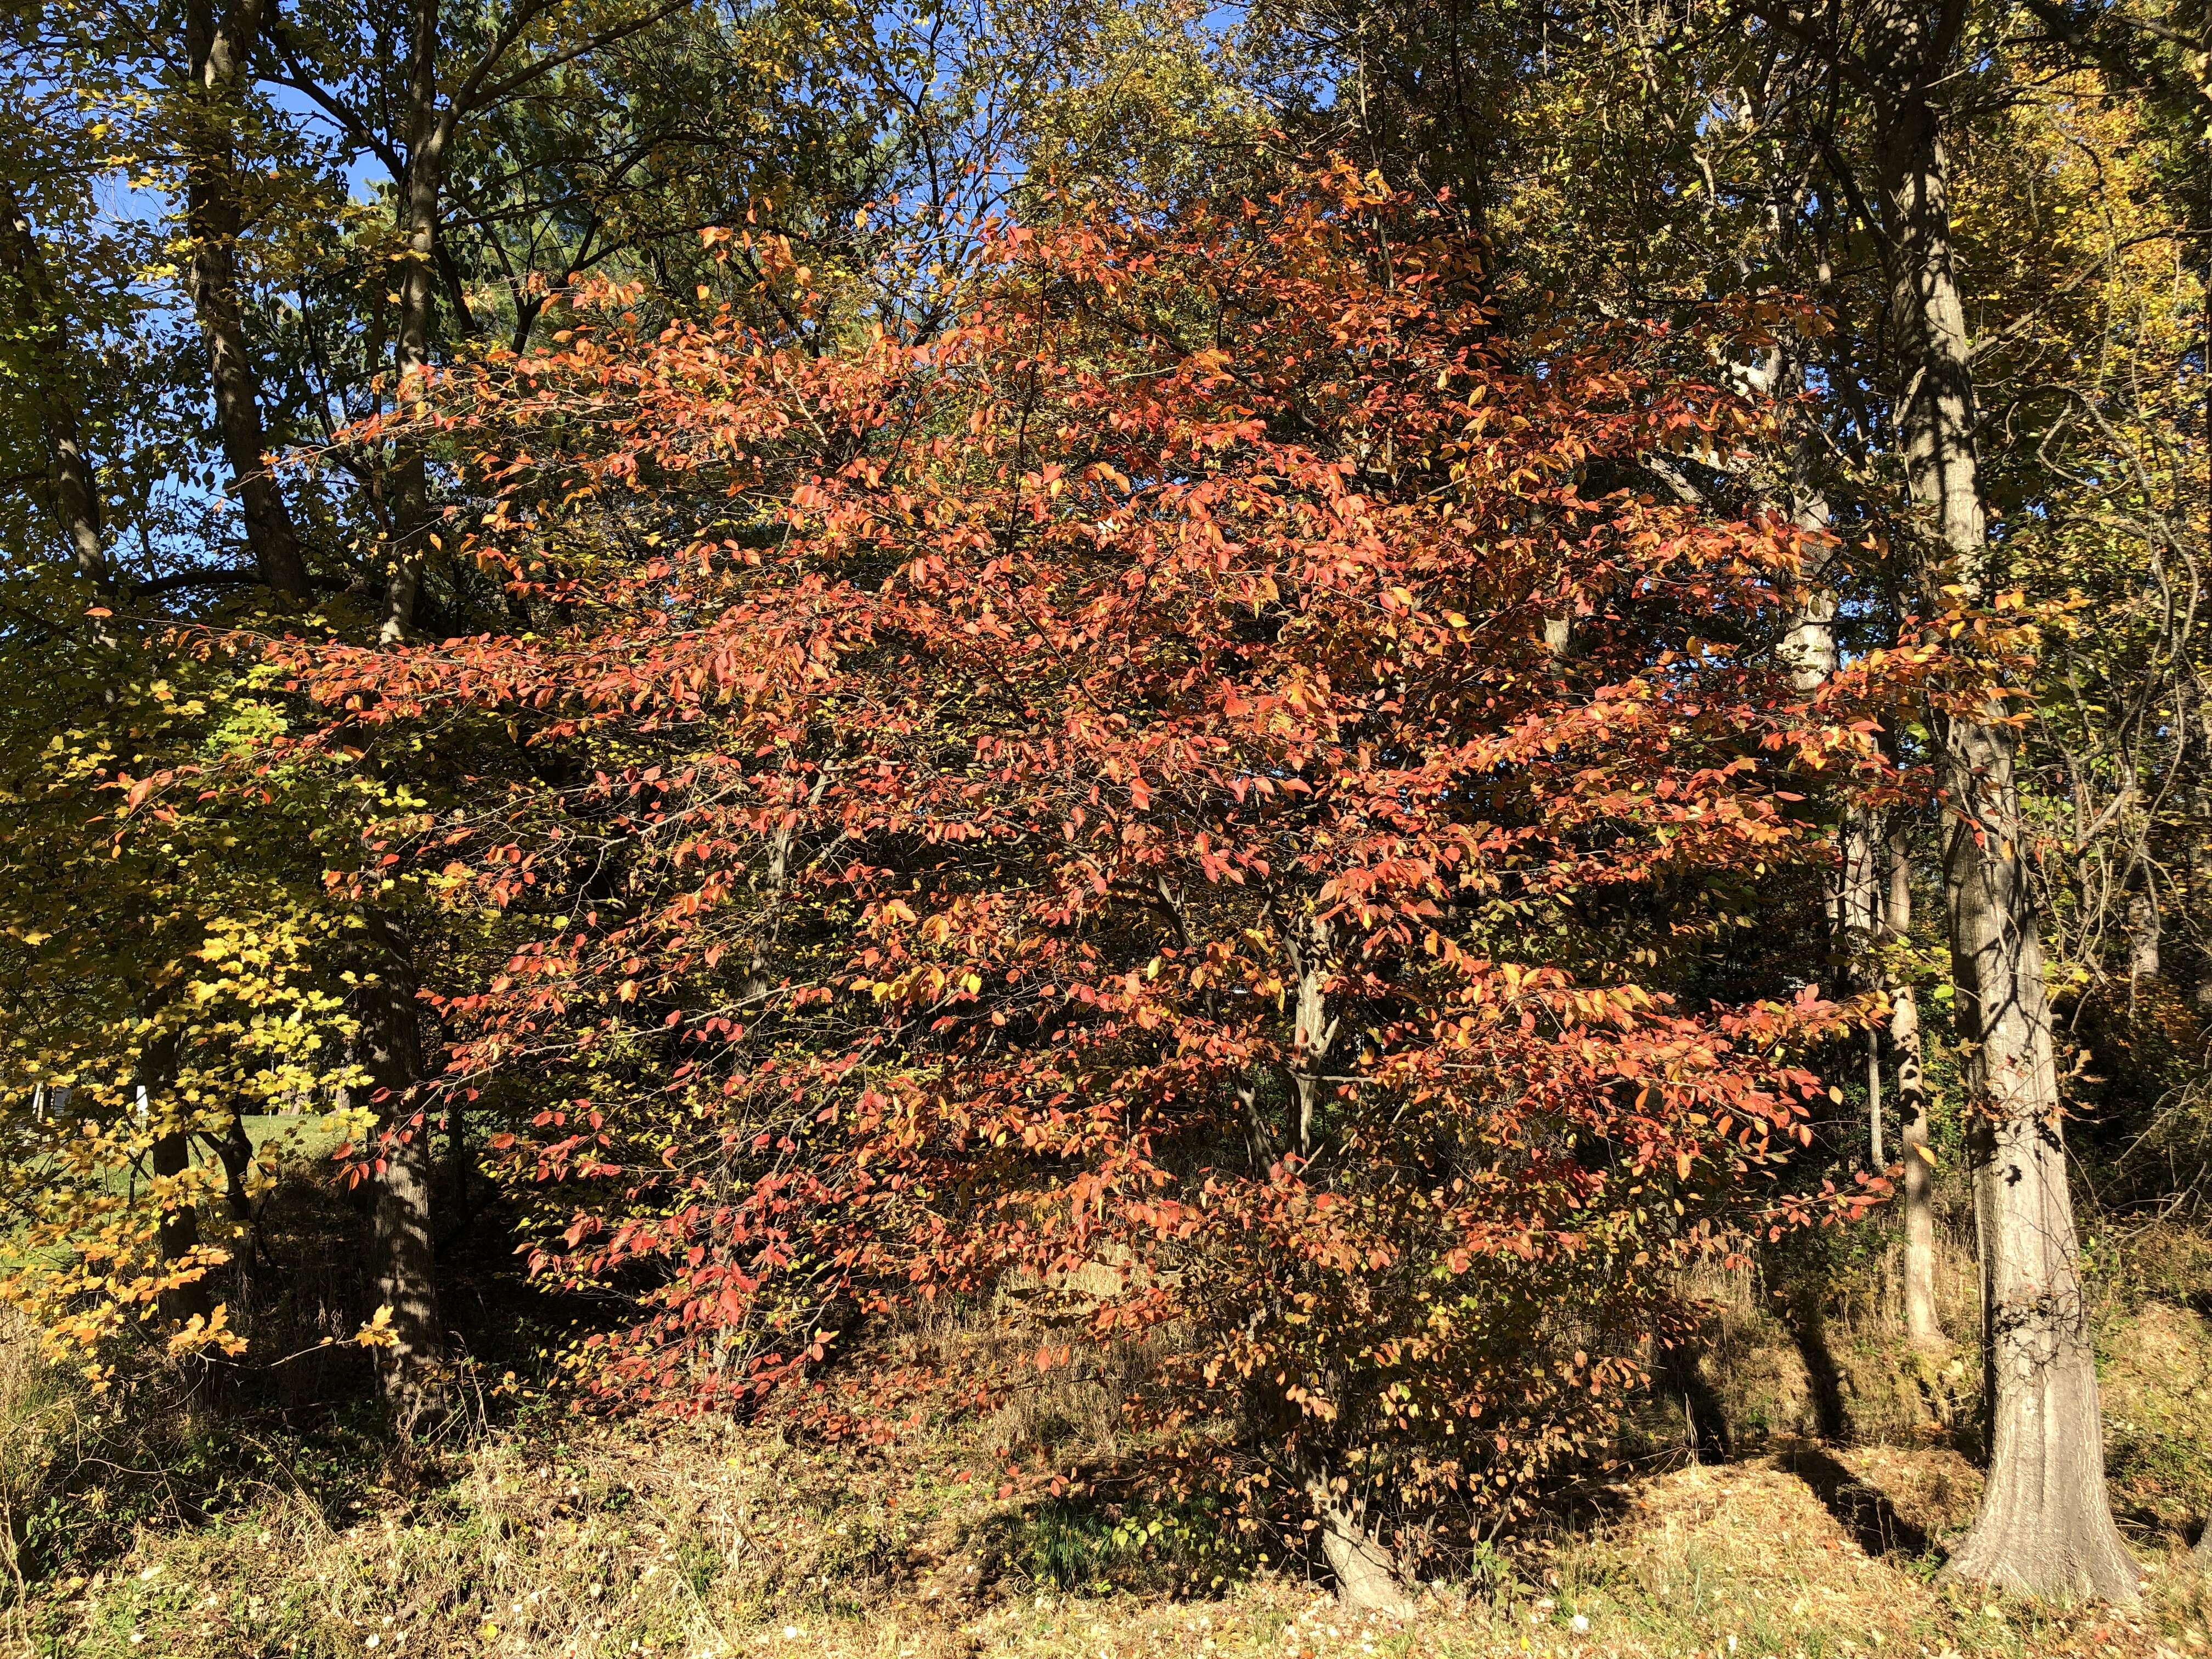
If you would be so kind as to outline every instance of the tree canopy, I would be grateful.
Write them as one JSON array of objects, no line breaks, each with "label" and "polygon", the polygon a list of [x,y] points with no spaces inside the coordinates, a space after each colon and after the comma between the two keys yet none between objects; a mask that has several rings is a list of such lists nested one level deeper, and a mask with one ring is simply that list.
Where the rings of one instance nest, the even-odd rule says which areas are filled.
[{"label": "tree canopy", "polygon": [[[866,8],[835,0],[534,0],[518,5],[185,1],[9,9],[0,145],[0,1287],[100,1389],[223,1383],[235,1410],[298,1352],[349,1353],[403,1436],[441,1422],[474,1371],[442,1293],[465,1271],[534,1285],[538,1385],[586,1409],[791,1413],[821,1432],[890,1435],[915,1398],[969,1398],[1115,1350],[1157,1486],[1216,1501],[1243,1535],[1310,1533],[1347,1597],[1391,1607],[1450,1538],[1492,1536],[1606,1455],[1624,1409],[1698,1340],[1700,1272],[1897,1225],[1915,1338],[1938,1340],[1928,1280],[1933,1184],[1959,1170],[1980,1220],[1990,1495],[1953,1571],[2033,1594],[2136,1591],[2106,1500],[2075,1212],[2194,1213],[2204,1197],[2212,970],[2212,707],[2205,697],[2207,63],[2202,4],[1380,6],[1274,0],[1233,15],[1170,0]],[[294,1189],[351,1196],[361,1278],[304,1325],[265,1218]],[[891,1334],[954,1309],[994,1335],[962,1364],[903,1365]]]}]

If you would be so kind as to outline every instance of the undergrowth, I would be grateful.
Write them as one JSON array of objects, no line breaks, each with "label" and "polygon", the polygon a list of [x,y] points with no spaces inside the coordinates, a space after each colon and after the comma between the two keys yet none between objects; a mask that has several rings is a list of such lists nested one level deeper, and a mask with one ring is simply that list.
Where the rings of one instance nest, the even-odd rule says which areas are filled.
[{"label": "undergrowth", "polygon": [[1813,1356],[1759,1274],[1699,1287],[1717,1310],[1703,1380],[1730,1416],[1729,1460],[1701,1463],[1679,1399],[1661,1388],[1638,1416],[1613,1477],[1590,1484],[1575,1510],[1462,1548],[1407,1629],[1347,1622],[1296,1540],[1244,1539],[1200,1500],[1146,1498],[1141,1444],[1120,1446],[1119,1477],[1051,1491],[1001,1484],[1011,1447],[1026,1459],[1105,1456],[1101,1401],[1036,1395],[1020,1415],[936,1413],[889,1445],[723,1422],[584,1419],[544,1398],[401,1456],[365,1408],[253,1415],[209,1398],[91,1397],[37,1359],[21,1327],[0,1341],[0,1510],[5,1552],[0,1650],[10,1659],[353,1659],[369,1654],[519,1659],[782,1652],[913,1659],[993,1656],[1437,1656],[1709,1654],[1735,1659],[2202,1653],[2212,1586],[2185,1569],[2182,1544],[2212,1502],[2212,1320],[2188,1301],[2194,1250],[2144,1232],[2107,1273],[2100,1333],[2115,1508],[2156,1577],[2139,1615],[1984,1601],[1934,1583],[1945,1545],[1971,1518],[1980,1481],[1958,1424],[1976,1412],[1966,1352],[1913,1356],[1881,1328],[1878,1298],[1832,1309],[1819,1333],[1855,1431],[1846,1443],[1815,1442]]}]

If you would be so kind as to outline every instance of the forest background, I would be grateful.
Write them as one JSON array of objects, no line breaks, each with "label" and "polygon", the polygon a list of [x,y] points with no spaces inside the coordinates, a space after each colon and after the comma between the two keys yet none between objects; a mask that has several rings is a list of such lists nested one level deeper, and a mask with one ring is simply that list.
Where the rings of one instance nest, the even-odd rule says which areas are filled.
[{"label": "forest background", "polygon": [[[927,1603],[934,1632],[1022,1590],[1217,1598],[1308,1582],[1407,1635],[1451,1605],[1460,1642],[1584,1638],[1608,1591],[1557,1555],[1669,1470],[1792,1471],[1866,1551],[1948,1586],[1944,1642],[2183,1641],[2204,1613],[2186,1553],[2211,1510],[2212,709],[2205,697],[2212,15],[2201,3],[1039,4],[872,9],[836,0],[214,4],[10,6],[0,105],[0,1286],[12,1309],[0,1489],[11,1639],[36,1652],[197,1651],[713,1650],[748,1619]],[[766,1458],[902,1492],[848,1508],[655,1542],[690,1594],[675,1612],[600,1560],[554,1609],[496,1588],[545,1561],[471,1554],[497,1493],[564,1469],[572,1554],[641,1492]],[[290,1594],[192,1557],[193,1539],[270,1541],[320,1484],[380,1537]],[[1698,1601],[1633,1651],[1735,1641]],[[1818,1650],[1802,1598],[1771,1644]],[[1940,1472],[1923,1526],[1897,1504]]]}]

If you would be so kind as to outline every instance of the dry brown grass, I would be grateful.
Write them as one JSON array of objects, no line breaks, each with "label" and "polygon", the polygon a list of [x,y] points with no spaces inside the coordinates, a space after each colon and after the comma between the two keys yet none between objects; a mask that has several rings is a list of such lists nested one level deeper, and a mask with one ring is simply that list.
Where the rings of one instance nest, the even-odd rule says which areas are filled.
[{"label": "dry brown grass", "polygon": [[20,1607],[26,1593],[16,1544],[23,1502],[40,1459],[43,1429],[36,1401],[42,1372],[34,1327],[13,1308],[0,1304],[0,1601],[8,1604],[0,1615],[0,1631],[21,1623]]},{"label": "dry brown grass", "polygon": [[[342,1498],[307,1480],[265,1479],[251,1502],[207,1524],[147,1523],[117,1556],[51,1576],[0,1632],[3,1659],[614,1659],[817,1655],[833,1659],[2048,1659],[2096,1654],[2207,1659],[2212,1580],[2184,1571],[2179,1534],[2212,1498],[2212,1321],[2143,1293],[2108,1308],[2104,1334],[2116,1501],[2155,1573],[2144,1608],[2130,1613],[1992,1601],[1932,1583],[1943,1544],[1971,1519],[1980,1475],[1956,1447],[1976,1401],[1967,1352],[1916,1355],[1895,1337],[1877,1267],[1832,1310],[1822,1334],[1857,1437],[1840,1450],[1803,1437],[1817,1413],[1808,1353],[1753,1274],[1694,1286],[1724,1309],[1706,1377],[1742,1428],[1764,1424],[1739,1462],[1650,1474],[1611,1489],[1598,1516],[1479,1559],[1471,1581],[1435,1587],[1410,1625],[1352,1621],[1299,1575],[1264,1572],[1197,1600],[1167,1594],[1188,1572],[1042,1573],[1035,1497],[995,1498],[992,1481],[1009,1457],[1049,1446],[1057,1458],[1127,1454],[1121,1395],[1153,1357],[1137,1348],[1041,1378],[987,1419],[927,1431],[888,1449],[798,1443],[769,1430],[550,1419],[484,1439],[437,1467],[390,1470]],[[978,1357],[1008,1322],[946,1319],[890,1335],[904,1363]],[[1,1348],[0,1422],[36,1416],[42,1383],[25,1349]],[[1954,1239],[1942,1265],[1954,1330],[1970,1330],[1971,1261]]]},{"label": "dry brown grass", "polygon": [[1835,1454],[1802,1447],[1722,1468],[1691,1468],[1624,1485],[1606,1521],[1525,1544],[1506,1573],[1481,1586],[1440,1586],[1407,1626],[1351,1620],[1310,1583],[1265,1575],[1209,1600],[1127,1593],[1071,1596],[1024,1581],[998,1541],[1024,1500],[998,1501],[964,1473],[954,1448],[881,1454],[796,1447],[774,1435],[700,1428],[581,1428],[487,1443],[422,1491],[392,1491],[355,1516],[325,1513],[311,1492],[277,1495],[222,1527],[143,1539],[99,1579],[56,1583],[34,1607],[38,1640],[0,1644],[10,1659],[66,1653],[73,1659],[611,1659],[611,1656],[823,1656],[823,1659],[1837,1659],[1850,1654],[2032,1659],[2106,1653],[2165,1659],[2202,1654],[2212,1590],[2166,1554],[2141,1612],[2034,1607],[1934,1587],[1921,1538],[1953,1532],[1972,1512],[1978,1476],[1955,1452],[1899,1448]]}]

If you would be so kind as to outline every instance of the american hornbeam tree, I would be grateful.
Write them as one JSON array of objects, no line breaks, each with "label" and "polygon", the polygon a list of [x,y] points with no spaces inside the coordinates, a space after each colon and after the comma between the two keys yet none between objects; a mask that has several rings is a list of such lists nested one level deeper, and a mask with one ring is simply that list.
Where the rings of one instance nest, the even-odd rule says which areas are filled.
[{"label": "american hornbeam tree", "polygon": [[[898,1307],[997,1292],[1049,1367],[1088,1366],[1105,1338],[1144,1356],[1127,1407],[1170,1449],[1150,1478],[1224,1492],[1248,1535],[1308,1522],[1346,1599],[1389,1607],[1441,1539],[1534,1502],[1547,1471],[1590,1443],[1681,1319],[1676,1273],[1793,1225],[1855,1213],[1878,1188],[1795,1192],[1772,1179],[1822,1088],[1795,1056],[1846,1028],[1844,1012],[1780,980],[1728,1002],[1654,990],[1735,926],[1711,907],[1816,866],[1835,796],[1890,776],[1875,733],[1946,659],[1931,646],[1876,653],[1799,688],[1771,649],[1802,604],[1799,532],[1644,493],[1635,459],[1657,447],[1730,451],[1768,422],[1759,404],[1658,377],[1646,330],[1508,365],[1457,232],[1343,173],[1304,180],[1261,205],[1112,204],[994,238],[957,325],[916,342],[866,329],[798,339],[726,311],[653,329],[635,289],[605,289],[560,349],[435,377],[411,439],[453,459],[480,505],[444,533],[524,592],[558,592],[567,621],[531,634],[374,649],[284,643],[271,659],[329,714],[262,763],[290,768],[377,739],[441,746],[503,726],[534,757],[466,802],[397,818],[388,854],[512,946],[495,974],[435,989],[453,1054],[439,1089],[507,1122],[489,1141],[529,1211],[533,1269],[635,1307],[631,1328],[586,1344],[584,1373],[611,1399],[759,1402]],[[786,315],[814,310],[806,274],[769,238],[750,243]]]}]

